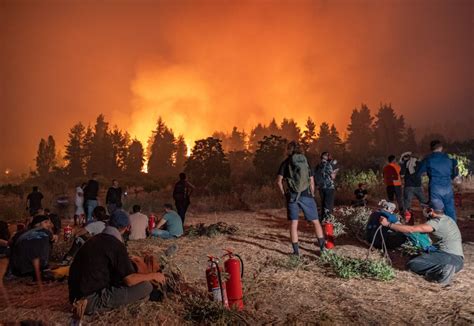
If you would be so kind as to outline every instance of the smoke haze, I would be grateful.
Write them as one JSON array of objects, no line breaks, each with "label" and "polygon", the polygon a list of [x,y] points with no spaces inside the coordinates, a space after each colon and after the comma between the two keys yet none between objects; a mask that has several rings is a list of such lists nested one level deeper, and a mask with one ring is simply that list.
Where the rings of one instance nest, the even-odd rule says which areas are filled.
[{"label": "smoke haze", "polygon": [[323,121],[334,123],[344,133],[352,109],[364,102],[375,112],[380,102],[390,102],[398,113],[404,114],[408,123],[419,129],[461,121],[467,128],[474,122],[473,107],[474,81],[473,2],[466,1],[220,1],[60,1],[0,1],[0,49],[1,169],[10,168],[19,171],[32,167],[39,139],[53,134],[62,151],[70,126],[79,121],[93,124],[98,113],[104,113],[107,120],[137,137],[145,144],[159,116],[178,134],[183,134],[188,143],[219,130],[229,131],[234,125],[247,131],[258,122],[268,123],[273,116],[279,121],[284,117],[293,118],[301,125],[309,115],[319,124]]}]

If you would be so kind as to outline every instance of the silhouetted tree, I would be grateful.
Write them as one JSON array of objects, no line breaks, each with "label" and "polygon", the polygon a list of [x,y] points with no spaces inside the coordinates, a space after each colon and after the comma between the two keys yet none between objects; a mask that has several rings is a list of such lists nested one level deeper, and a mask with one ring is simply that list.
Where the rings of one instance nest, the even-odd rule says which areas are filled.
[{"label": "silhouetted tree", "polygon": [[209,137],[208,138],[196,141],[190,156],[185,164],[185,171],[190,177],[194,184],[210,193],[217,194],[215,193],[225,192],[230,190],[230,166],[222,147],[220,139]]},{"label": "silhouetted tree", "polygon": [[151,150],[148,165],[148,173],[153,176],[157,176],[161,177],[166,176],[171,176],[173,173],[173,156],[175,152],[175,138],[172,130],[167,127],[161,117],[158,120],[156,129],[153,132],[153,142],[151,146]]},{"label": "silhouetted tree", "polygon": [[79,122],[73,126],[70,130],[68,137],[68,142],[66,146],[64,159],[67,161],[66,169],[69,175],[75,177],[84,175],[84,150],[83,150],[85,131],[85,127]]},{"label": "silhouetted tree", "polygon": [[281,124],[281,136],[289,141],[299,141],[301,135],[300,134],[300,129],[297,125],[295,121],[292,119],[288,119],[284,118]]},{"label": "silhouetted tree", "polygon": [[317,145],[318,153],[320,154],[327,151],[332,151],[334,144],[329,124],[325,122],[323,122],[320,126],[320,128],[318,134]]},{"label": "silhouetted tree", "polygon": [[257,177],[259,178],[262,183],[269,183],[275,180],[276,176],[280,164],[285,157],[287,140],[279,136],[272,135],[270,136],[264,136],[263,140],[259,142],[259,147],[255,154],[254,158],[253,163],[255,167]]},{"label": "silhouetted tree", "polygon": [[409,127],[408,127],[406,131],[405,140],[403,145],[404,147],[403,151],[408,151],[417,152],[418,148],[418,146],[416,140],[415,130],[413,128]]},{"label": "silhouetted tree", "polygon": [[37,171],[40,176],[45,176],[52,170],[55,165],[56,151],[54,138],[50,135],[47,140],[42,138],[39,144],[37,153],[36,162]]},{"label": "silhouetted tree", "polygon": [[376,115],[376,120],[374,126],[374,140],[376,153],[380,156],[385,156],[391,154],[397,155],[403,150],[404,134],[404,117],[402,116],[398,117],[390,105],[384,104],[381,105],[377,114]]},{"label": "silhouetted tree", "polygon": [[229,152],[234,151],[241,151],[245,150],[245,138],[246,136],[244,131],[238,131],[237,127],[233,127],[233,129],[228,140],[229,144],[228,145],[228,150]]},{"label": "silhouetted tree", "polygon": [[125,172],[131,175],[135,175],[139,174],[142,170],[144,162],[144,151],[143,146],[140,141],[134,138],[128,147],[128,154],[124,161]]},{"label": "silhouetted tree", "polygon": [[352,160],[359,161],[366,157],[371,151],[373,143],[373,130],[372,128],[373,118],[367,105],[362,104],[360,110],[354,109],[351,116],[351,121],[347,128],[348,132],[347,144],[348,150],[351,154]]},{"label": "silhouetted tree", "polygon": [[249,149],[251,152],[255,152],[259,147],[259,141],[261,141],[262,140],[264,136],[268,135],[269,130],[263,125],[259,123],[258,125],[251,130],[249,140]]},{"label": "silhouetted tree", "polygon": [[182,172],[184,169],[185,164],[187,157],[187,153],[188,149],[183,136],[181,135],[177,138],[176,143],[175,163],[175,167],[178,173]]},{"label": "silhouetted tree", "polygon": [[[280,136],[281,134],[281,130],[276,122],[275,118],[273,118],[270,123],[268,127],[265,135],[273,135]],[[262,138],[263,140],[263,137]]]},{"label": "silhouetted tree", "polygon": [[303,136],[301,140],[301,143],[305,151],[306,152],[310,151],[311,146],[314,144],[317,137],[316,130],[316,125],[313,120],[309,117],[308,118],[305,125],[305,129],[303,132]]},{"label": "silhouetted tree", "polygon": [[330,146],[329,151],[332,152],[334,158],[338,158],[342,155],[343,149],[343,144],[338,131],[337,130],[334,124],[332,124],[330,130],[330,136],[331,142]]},{"label": "silhouetted tree", "polygon": [[116,125],[111,133],[111,137],[113,148],[113,154],[115,162],[116,171],[114,172],[119,173],[125,170],[125,163],[128,153],[128,149],[130,142],[130,135],[126,132],[123,133]]},{"label": "silhouetted tree", "polygon": [[92,143],[94,135],[92,128],[88,126],[85,131],[81,147],[82,148],[83,166],[83,170],[87,171],[91,157],[92,149]]},{"label": "silhouetted tree", "polygon": [[108,124],[105,120],[104,116],[101,113],[97,118],[91,143],[90,144],[90,159],[87,166],[87,174],[98,173],[108,176],[113,175],[117,170],[114,154],[114,151],[112,139],[108,129]]}]

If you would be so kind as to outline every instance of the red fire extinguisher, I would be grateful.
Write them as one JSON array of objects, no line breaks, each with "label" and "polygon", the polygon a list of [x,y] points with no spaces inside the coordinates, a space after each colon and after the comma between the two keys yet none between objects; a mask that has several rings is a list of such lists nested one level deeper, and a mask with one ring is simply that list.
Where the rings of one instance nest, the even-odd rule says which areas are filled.
[{"label": "red fire extinguisher", "polygon": [[150,231],[151,232],[155,227],[155,218],[154,214],[150,214],[149,217],[148,223],[148,227]]},{"label": "red fire extinguisher", "polygon": [[334,248],[335,247],[334,240],[334,226],[332,223],[326,222],[323,225],[326,238],[325,248],[330,249]]},{"label": "red fire extinguisher", "polygon": [[206,270],[206,278],[207,282],[208,290],[213,301],[220,302],[228,309],[229,305],[226,288],[226,283],[222,281],[222,267],[219,266],[219,258],[208,255],[209,260],[208,261],[208,266]]},{"label": "red fire extinguisher", "polygon": [[228,275],[228,280],[226,281],[227,289],[227,294],[229,302],[230,307],[233,307],[239,310],[243,309],[244,306],[243,301],[242,278],[243,276],[244,266],[243,261],[239,255],[235,254],[229,249],[225,249],[226,253],[223,258],[227,256],[228,258],[224,263],[224,270]]},{"label": "red fire extinguisher", "polygon": [[407,225],[410,221],[412,217],[412,213],[408,210],[406,210],[404,214],[405,223],[407,223]]},{"label": "red fire extinguisher", "polygon": [[72,227],[70,225],[66,225],[64,228],[64,241],[68,241],[72,236]]}]

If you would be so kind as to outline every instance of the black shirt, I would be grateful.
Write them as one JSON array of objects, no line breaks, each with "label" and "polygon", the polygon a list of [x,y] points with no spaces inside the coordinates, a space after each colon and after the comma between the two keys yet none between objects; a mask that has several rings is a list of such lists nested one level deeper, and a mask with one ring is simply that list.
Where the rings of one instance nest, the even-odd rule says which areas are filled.
[{"label": "black shirt", "polygon": [[[289,167],[290,169],[291,156],[290,156],[282,162],[277,173],[281,176],[286,180],[291,177],[290,176],[290,172]],[[308,188],[308,189],[302,192],[301,192],[300,196],[307,197],[313,197],[311,194],[310,188]],[[313,177],[313,172],[308,162],[308,168],[310,177]],[[293,193],[289,187],[286,188],[289,193]]]},{"label": "black shirt", "polygon": [[129,275],[135,273],[124,244],[113,236],[101,233],[87,240],[76,255],[70,268],[68,284],[69,286],[69,297],[71,304],[75,299],[79,299],[90,295],[105,288],[123,285],[123,279]]},{"label": "black shirt", "polygon": [[43,196],[41,192],[38,191],[34,191],[28,195],[27,198],[27,199],[29,203],[29,208],[32,209],[37,209],[42,208],[42,206],[41,202],[43,198]]},{"label": "black shirt", "polygon": [[418,175],[419,166],[420,166],[419,161],[416,162],[415,172],[411,175],[408,168],[408,161],[401,163],[401,171],[400,173],[402,177],[403,175],[404,181],[404,186],[407,187],[421,187],[422,185],[422,180],[421,175]]},{"label": "black shirt", "polygon": [[89,180],[88,183],[84,189],[84,200],[97,200],[98,193],[99,189],[99,183],[95,180]]},{"label": "black shirt", "polygon": [[110,187],[107,192],[106,199],[106,203],[109,204],[115,204],[120,207],[121,207],[122,204],[121,200],[122,196],[122,190],[119,186],[118,188]]},{"label": "black shirt", "polygon": [[364,199],[364,196],[368,194],[367,190],[358,188],[354,192],[356,199],[360,200]]}]

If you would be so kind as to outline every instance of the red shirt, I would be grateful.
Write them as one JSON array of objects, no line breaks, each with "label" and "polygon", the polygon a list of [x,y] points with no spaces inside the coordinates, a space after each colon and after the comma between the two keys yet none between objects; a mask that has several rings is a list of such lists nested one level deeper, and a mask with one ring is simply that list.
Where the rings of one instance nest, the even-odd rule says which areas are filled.
[{"label": "red shirt", "polygon": [[383,170],[384,182],[386,186],[401,186],[401,178],[400,174],[401,168],[397,163],[393,162],[386,165]]}]

